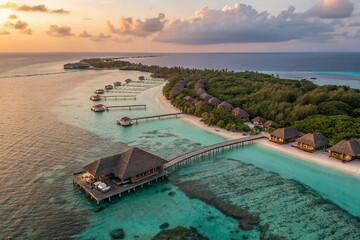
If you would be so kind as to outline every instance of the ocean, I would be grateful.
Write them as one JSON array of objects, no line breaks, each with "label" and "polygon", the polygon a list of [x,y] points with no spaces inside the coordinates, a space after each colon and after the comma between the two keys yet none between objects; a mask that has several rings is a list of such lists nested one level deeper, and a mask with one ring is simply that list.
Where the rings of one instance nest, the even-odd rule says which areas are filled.
[{"label": "ocean", "polygon": [[[115,120],[124,116],[135,117],[153,114],[167,113],[166,109],[154,99],[164,84],[160,83],[137,91],[137,100],[127,100],[126,104],[147,103],[147,110],[112,110],[102,113],[95,113],[89,110],[94,103],[89,100],[93,90],[114,82],[149,74],[132,71],[63,71],[62,64],[88,57],[109,57],[147,55],[159,55],[159,57],[134,58],[130,61],[140,61],[146,64],[173,65],[203,68],[226,68],[237,71],[248,70],[272,72],[308,72],[312,76],[333,76],[327,80],[359,88],[359,74],[360,54],[340,53],[313,54],[313,59],[319,56],[317,67],[306,60],[312,54],[308,53],[294,61],[303,67],[296,68],[286,60],[297,54],[195,54],[155,54],[101,53],[11,53],[0,55],[1,114],[0,119],[0,169],[2,184],[0,191],[0,213],[2,217],[0,232],[1,239],[111,239],[110,232],[118,228],[124,229],[127,239],[150,239],[160,231],[160,224],[168,223],[170,228],[178,226],[193,227],[211,239],[259,239],[260,235],[280,235],[290,239],[359,239],[360,195],[360,177],[336,171],[264,148],[255,144],[236,149],[175,170],[167,180],[161,181],[151,186],[98,205],[72,183],[72,173],[81,170],[82,166],[99,158],[116,154],[134,146],[143,148],[168,160],[185,152],[226,140],[176,118],[144,122],[128,128],[119,127]],[[204,200],[197,198],[198,194],[229,202],[254,213],[258,213],[263,227],[246,231],[239,229],[237,221]],[[281,66],[281,57],[285,62],[282,67],[264,60],[265,56],[269,59],[276,59]],[[122,100],[107,100],[106,104],[118,104]]]}]

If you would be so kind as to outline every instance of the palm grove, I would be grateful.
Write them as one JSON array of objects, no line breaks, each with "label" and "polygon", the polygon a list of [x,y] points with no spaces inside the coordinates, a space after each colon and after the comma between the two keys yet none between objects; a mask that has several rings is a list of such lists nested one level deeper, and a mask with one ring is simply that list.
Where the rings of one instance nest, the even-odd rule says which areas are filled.
[{"label": "palm grove", "polygon": [[[271,75],[252,72],[237,72],[222,70],[208,70],[190,69],[178,67],[168,67],[150,66],[122,61],[113,61],[101,59],[86,59],[92,66],[102,68],[116,68],[122,70],[138,70],[152,73],[153,77],[166,78],[168,82],[163,89],[164,95],[171,100],[172,104],[187,113],[201,117],[206,124],[213,125],[233,131],[250,131],[250,129],[228,111],[222,108],[215,108],[204,101],[197,107],[187,104],[184,100],[184,96],[190,96],[196,99],[200,99],[194,88],[195,83],[200,80],[205,84],[206,90],[209,94],[236,107],[240,107],[249,113],[252,117],[259,116],[279,123],[278,127],[294,125],[301,131],[305,133],[320,132],[332,140],[332,145],[343,139],[349,139],[358,138],[360,134],[360,90],[342,86],[329,85],[319,86],[307,80],[292,80],[280,79]],[[170,96],[170,90],[180,81],[190,82],[185,89]]]}]

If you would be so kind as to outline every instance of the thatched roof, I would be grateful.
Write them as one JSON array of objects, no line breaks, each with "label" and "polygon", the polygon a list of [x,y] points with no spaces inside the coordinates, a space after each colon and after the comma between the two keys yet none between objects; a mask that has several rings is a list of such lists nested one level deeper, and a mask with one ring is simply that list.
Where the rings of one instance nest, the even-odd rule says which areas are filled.
[{"label": "thatched roof", "polygon": [[328,139],[320,133],[318,132],[319,133],[312,134],[310,133],[303,136],[297,139],[296,141],[316,148],[327,146],[329,145],[330,141],[329,139]]},{"label": "thatched roof", "polygon": [[206,93],[204,93],[199,96],[206,101],[210,100],[210,99],[214,97]]},{"label": "thatched roof", "polygon": [[220,103],[218,106],[218,107],[222,107],[228,110],[232,110],[233,108],[233,107],[230,103],[223,101],[225,102]]},{"label": "thatched roof", "polygon": [[234,109],[233,108],[232,113],[233,113],[235,117],[240,118],[247,118],[251,116],[244,110],[239,107],[238,107]]},{"label": "thatched roof", "polygon": [[292,126],[290,127],[280,128],[276,130],[269,134],[271,135],[279,138],[286,139],[296,138],[296,137],[300,136],[301,133],[298,131],[296,127]]},{"label": "thatched roof", "polygon": [[196,90],[195,88],[197,95],[200,95],[206,93],[207,94],[206,90],[203,88],[197,88]]},{"label": "thatched roof", "polygon": [[132,120],[128,117],[124,117],[120,119],[123,121],[130,121]]},{"label": "thatched roof", "polygon": [[83,167],[84,171],[85,170],[95,177],[103,176],[111,173],[115,175],[121,179],[127,179],[131,177],[136,175],[161,166],[167,162],[167,161],[159,157],[145,151],[136,147],[131,149],[120,154],[100,159],[93,162]]},{"label": "thatched roof", "polygon": [[187,96],[183,98],[185,99],[183,100],[191,102],[195,100],[190,96]]},{"label": "thatched roof", "polygon": [[222,102],[218,99],[214,97],[212,97],[212,98],[207,101],[210,103],[210,104],[215,106],[221,103]]},{"label": "thatched roof", "polygon": [[271,120],[269,120],[267,121],[262,125],[266,128],[267,128],[278,125],[278,124]]},{"label": "thatched roof", "polygon": [[265,119],[260,116],[255,117],[253,120],[252,118],[252,122],[261,122],[259,123],[263,124],[267,121]]},{"label": "thatched roof", "polygon": [[360,157],[360,144],[358,140],[351,140],[349,141],[343,140],[341,141],[332,147],[327,150],[343,154],[346,154],[353,157]]}]

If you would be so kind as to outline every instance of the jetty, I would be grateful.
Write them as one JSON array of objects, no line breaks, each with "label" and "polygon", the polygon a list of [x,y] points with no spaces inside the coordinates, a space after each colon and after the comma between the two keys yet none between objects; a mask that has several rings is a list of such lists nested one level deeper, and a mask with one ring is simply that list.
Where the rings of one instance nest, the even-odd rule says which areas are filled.
[{"label": "jetty", "polygon": [[91,109],[92,111],[97,112],[102,112],[106,110],[108,110],[114,108],[128,108],[130,110],[133,108],[137,108],[142,107],[146,109],[146,104],[142,104],[128,105],[124,105],[110,106],[106,106],[102,104],[100,104],[93,106]]},{"label": "jetty", "polygon": [[122,100],[132,99],[136,100],[136,95],[111,95],[107,96],[101,96],[102,99],[103,97],[106,101],[107,98],[114,98],[115,100],[118,99],[124,99]]},{"label": "jetty", "polygon": [[[173,116],[177,117],[179,115],[185,114],[182,112],[180,112],[178,113],[165,114],[157,115],[147,116],[135,118],[129,118],[125,117],[130,120],[129,121],[138,123],[139,120],[145,120],[152,119],[156,119],[156,118],[160,120],[162,118],[167,117],[171,117]],[[117,123],[121,124],[121,119],[119,119],[118,118]]]}]

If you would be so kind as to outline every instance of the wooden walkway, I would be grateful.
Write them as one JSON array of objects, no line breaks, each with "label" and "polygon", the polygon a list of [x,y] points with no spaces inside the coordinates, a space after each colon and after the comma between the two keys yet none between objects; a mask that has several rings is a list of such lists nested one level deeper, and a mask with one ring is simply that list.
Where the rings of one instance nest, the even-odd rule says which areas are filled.
[{"label": "wooden walkway", "polygon": [[124,100],[129,99],[135,99],[136,101],[136,95],[111,95],[107,96],[101,96],[102,99],[103,97],[106,101],[107,98],[114,98],[115,100],[119,98],[120,99],[126,99]]},{"label": "wooden walkway", "polygon": [[[139,120],[145,120],[157,118],[159,119],[165,117],[169,117],[173,116],[178,117],[176,116],[184,114],[183,112],[179,112],[179,113],[166,114],[158,115],[147,116],[143,117],[133,118],[131,120],[136,122],[137,124]],[[117,121],[119,121],[118,119]]]},{"label": "wooden walkway", "polygon": [[164,168],[169,168],[175,165],[180,165],[184,162],[190,161],[194,158],[197,158],[202,155],[206,154],[210,154],[217,153],[221,150],[227,148],[231,149],[240,145],[242,146],[244,143],[251,142],[255,140],[268,137],[261,135],[257,135],[255,136],[251,136],[233,140],[223,142],[208,146],[185,154],[177,157],[171,160],[164,165]]},{"label": "wooden walkway", "polygon": [[127,105],[111,106],[105,106],[106,109],[117,108],[130,108],[128,109],[139,107],[144,107],[146,110],[146,104],[138,104],[134,105]]}]

